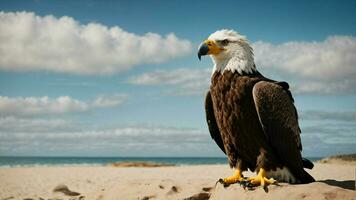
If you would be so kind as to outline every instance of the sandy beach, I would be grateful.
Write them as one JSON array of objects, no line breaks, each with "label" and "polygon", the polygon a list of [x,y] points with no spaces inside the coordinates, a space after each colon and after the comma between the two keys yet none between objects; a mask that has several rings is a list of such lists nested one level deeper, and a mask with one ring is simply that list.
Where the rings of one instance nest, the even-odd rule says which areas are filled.
[{"label": "sandy beach", "polygon": [[[201,165],[187,166],[137,167],[91,166],[85,167],[81,166],[49,167],[0,168],[0,200],[20,199],[35,200],[49,199],[76,200],[91,199],[95,200],[138,199],[189,199],[193,200],[216,199],[326,199],[356,199],[355,182],[356,165],[350,164],[340,164],[316,163],[314,169],[309,171],[318,182],[302,185],[291,185],[283,183],[278,186],[271,185],[267,194],[261,187],[254,190],[245,190],[237,184],[225,188],[218,183],[215,188],[215,183],[219,178],[231,175],[232,171],[227,165]],[[245,172],[244,176],[254,176],[252,172]]]}]

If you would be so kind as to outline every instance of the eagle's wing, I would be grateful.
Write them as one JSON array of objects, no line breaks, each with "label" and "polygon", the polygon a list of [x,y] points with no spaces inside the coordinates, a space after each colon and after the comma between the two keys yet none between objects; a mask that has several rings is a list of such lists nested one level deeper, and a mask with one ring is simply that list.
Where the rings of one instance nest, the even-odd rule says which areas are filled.
[{"label": "eagle's wing", "polygon": [[301,153],[300,129],[298,123],[297,112],[290,92],[288,89],[288,84],[284,82],[279,83],[277,82],[274,83],[270,82],[263,81],[256,83],[253,89],[253,96],[258,116],[267,139],[273,150],[284,164],[291,170],[293,174],[304,174],[299,177],[304,183],[303,178],[309,180],[303,169],[303,163]]},{"label": "eagle's wing", "polygon": [[267,137],[271,140],[276,140],[271,142],[275,142],[279,140],[282,142],[284,137],[290,137],[298,150],[302,150],[300,134],[301,133],[298,122],[298,117],[293,98],[289,90],[289,85],[285,82],[277,82],[273,83],[264,81],[262,81],[254,85],[253,92],[253,96],[257,112],[259,118],[264,131]]},{"label": "eagle's wing", "polygon": [[225,149],[217,123],[215,118],[213,104],[210,92],[209,90],[206,95],[205,104],[206,118],[209,129],[210,134],[212,138],[224,153],[226,154]]}]

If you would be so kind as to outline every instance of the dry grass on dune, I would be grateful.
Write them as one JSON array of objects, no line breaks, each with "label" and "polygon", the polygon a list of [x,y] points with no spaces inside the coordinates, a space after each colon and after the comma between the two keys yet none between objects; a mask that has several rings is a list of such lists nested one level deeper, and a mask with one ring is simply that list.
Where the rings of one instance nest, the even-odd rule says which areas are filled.
[{"label": "dry grass on dune", "polygon": [[109,166],[120,167],[161,167],[176,166],[173,164],[162,163],[146,162],[117,162],[109,164]]},{"label": "dry grass on dune", "polygon": [[337,155],[328,157],[323,159],[317,162],[321,163],[340,164],[352,165],[356,165],[356,153],[352,154]]}]

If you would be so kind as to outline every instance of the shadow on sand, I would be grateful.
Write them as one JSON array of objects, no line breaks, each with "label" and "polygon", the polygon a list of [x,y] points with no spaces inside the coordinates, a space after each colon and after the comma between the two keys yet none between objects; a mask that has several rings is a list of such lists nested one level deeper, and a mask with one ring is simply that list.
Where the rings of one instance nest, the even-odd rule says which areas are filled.
[{"label": "shadow on sand", "polygon": [[332,186],[334,186],[339,187],[345,189],[351,190],[355,190],[355,181],[353,180],[338,181],[336,180],[328,179],[326,180],[321,180],[316,182],[320,182],[325,183]]}]

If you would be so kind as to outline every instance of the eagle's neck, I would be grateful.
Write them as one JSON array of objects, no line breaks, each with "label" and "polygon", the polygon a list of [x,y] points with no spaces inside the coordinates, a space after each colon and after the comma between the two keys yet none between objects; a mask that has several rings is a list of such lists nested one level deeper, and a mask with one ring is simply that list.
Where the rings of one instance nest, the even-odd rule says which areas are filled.
[{"label": "eagle's neck", "polygon": [[249,48],[244,49],[240,51],[236,51],[231,57],[225,57],[223,58],[212,56],[212,58],[215,64],[214,66],[213,73],[218,72],[222,73],[226,70],[230,71],[233,73],[238,73],[242,75],[245,74],[252,74],[256,72],[257,71],[255,65],[252,50],[252,48],[248,46]]}]

